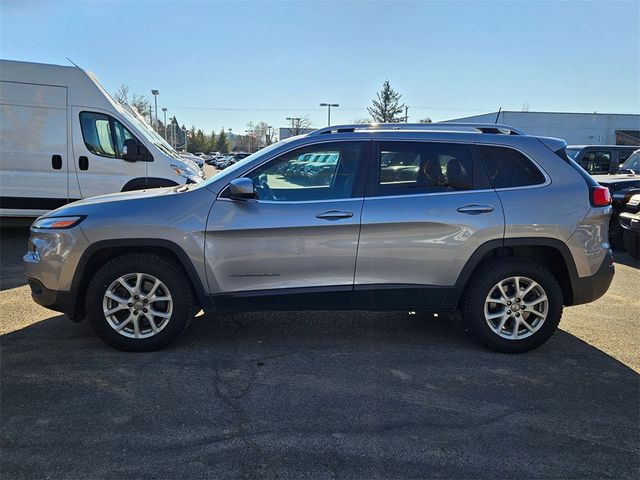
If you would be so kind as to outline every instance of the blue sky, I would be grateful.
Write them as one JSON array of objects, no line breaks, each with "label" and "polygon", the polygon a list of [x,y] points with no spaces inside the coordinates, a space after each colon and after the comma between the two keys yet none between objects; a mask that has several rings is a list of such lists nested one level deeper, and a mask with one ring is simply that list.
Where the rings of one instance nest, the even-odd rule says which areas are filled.
[{"label": "blue sky", "polygon": [[153,88],[160,89],[159,106],[166,106],[184,124],[217,131],[223,126],[243,133],[247,122],[263,120],[274,126],[285,126],[285,117],[309,115],[315,127],[326,125],[326,111],[317,105],[322,102],[340,103],[341,107],[332,111],[332,123],[348,123],[367,116],[366,109],[386,78],[402,96],[409,109],[410,122],[429,116],[435,121],[502,109],[520,110],[527,101],[531,111],[561,111],[633,113],[640,112],[640,1],[520,1],[314,2],[308,1],[162,2],[158,1],[12,2],[2,0],[0,20],[0,58],[67,65],[66,56],[97,75],[103,85],[111,92],[126,83],[132,92],[147,93]]}]

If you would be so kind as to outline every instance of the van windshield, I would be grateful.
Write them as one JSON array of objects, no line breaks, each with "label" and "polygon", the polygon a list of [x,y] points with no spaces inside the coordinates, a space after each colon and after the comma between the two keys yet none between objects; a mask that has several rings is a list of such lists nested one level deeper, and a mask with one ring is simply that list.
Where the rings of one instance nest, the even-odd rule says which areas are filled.
[{"label": "van windshield", "polygon": [[136,126],[138,131],[148,140],[156,146],[162,151],[173,158],[179,159],[181,158],[175,150],[156,132],[148,125],[126,110],[126,108],[120,108],[120,112],[131,122]]}]

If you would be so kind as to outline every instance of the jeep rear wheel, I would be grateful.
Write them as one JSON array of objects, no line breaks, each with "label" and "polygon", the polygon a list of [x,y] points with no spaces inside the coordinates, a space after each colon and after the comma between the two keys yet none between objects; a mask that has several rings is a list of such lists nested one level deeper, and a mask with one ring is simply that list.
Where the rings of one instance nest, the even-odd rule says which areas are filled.
[{"label": "jeep rear wheel", "polygon": [[98,270],[92,279],[87,290],[86,309],[89,320],[96,333],[108,344],[118,349],[130,351],[147,351],[161,348],[176,338],[186,327],[191,319],[194,306],[191,286],[181,267],[166,259],[152,254],[132,254],[119,257],[111,261]]},{"label": "jeep rear wheel", "polygon": [[527,260],[513,259],[506,259],[494,263],[486,264],[472,276],[464,299],[462,312],[463,318],[470,331],[483,343],[493,350],[509,353],[519,353],[534,349],[546,342],[556,330],[562,314],[563,299],[561,290],[554,276],[541,265]]}]

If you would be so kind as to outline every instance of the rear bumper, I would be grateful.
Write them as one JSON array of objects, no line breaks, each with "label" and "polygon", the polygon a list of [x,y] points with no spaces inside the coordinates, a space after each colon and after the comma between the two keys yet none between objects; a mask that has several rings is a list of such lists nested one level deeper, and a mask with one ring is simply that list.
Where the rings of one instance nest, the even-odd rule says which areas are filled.
[{"label": "rear bumper", "polygon": [[624,212],[619,215],[619,222],[622,227],[629,230],[636,232],[640,232],[640,213],[633,214],[628,212]]},{"label": "rear bumper", "polygon": [[576,305],[588,303],[596,300],[606,293],[613,279],[615,268],[613,262],[613,254],[610,249],[599,269],[594,275],[587,277],[574,277],[572,280],[573,300],[571,305]]}]

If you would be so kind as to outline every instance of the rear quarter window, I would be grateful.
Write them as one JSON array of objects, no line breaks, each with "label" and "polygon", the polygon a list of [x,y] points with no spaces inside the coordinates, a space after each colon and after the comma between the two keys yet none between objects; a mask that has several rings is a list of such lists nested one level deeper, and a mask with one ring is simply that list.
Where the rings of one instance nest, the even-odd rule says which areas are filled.
[{"label": "rear quarter window", "polygon": [[527,157],[517,150],[507,147],[495,146],[477,145],[481,154],[486,167],[489,178],[494,188],[507,188],[537,185],[545,183],[545,177],[540,171]]}]

